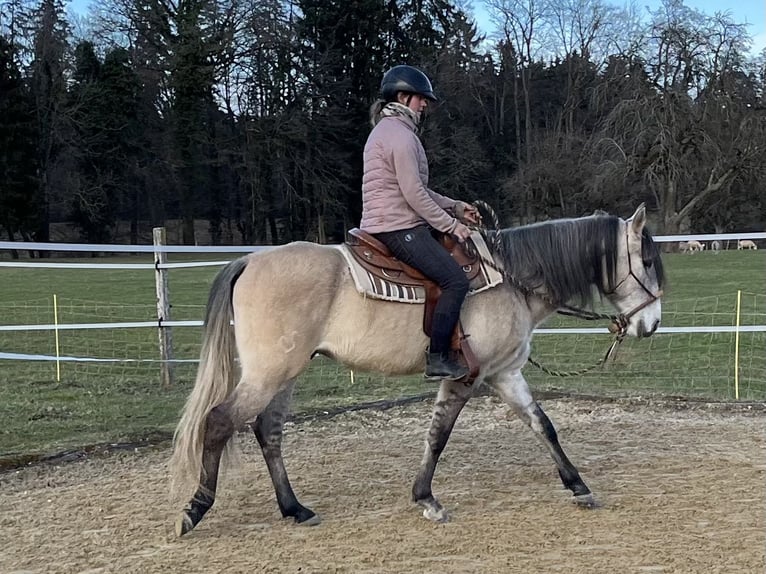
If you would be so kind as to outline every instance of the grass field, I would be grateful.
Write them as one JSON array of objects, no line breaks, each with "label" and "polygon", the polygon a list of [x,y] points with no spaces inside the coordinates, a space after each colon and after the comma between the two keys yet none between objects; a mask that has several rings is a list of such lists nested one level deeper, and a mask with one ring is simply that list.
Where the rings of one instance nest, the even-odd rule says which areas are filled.
[{"label": "grass field", "polygon": [[[160,388],[156,330],[144,329],[78,330],[60,331],[60,354],[66,356],[129,360],[133,362],[61,362],[61,379],[57,382],[55,362],[0,360],[0,414],[5,422],[0,433],[0,458],[11,458],[30,453],[45,453],[93,443],[127,441],[171,432],[194,378],[195,366],[192,362],[176,365],[176,384],[170,389]],[[623,343],[613,364],[578,378],[553,378],[528,365],[524,372],[534,388],[593,394],[654,394],[721,399],[734,399],[734,334],[674,334]],[[146,321],[155,319],[154,276],[152,270],[69,270],[1,268],[0,288],[1,325],[53,323],[53,294],[57,295],[59,323]],[[737,290],[743,291],[741,324],[766,324],[766,253],[729,251],[724,253],[672,254],[664,256],[669,280],[663,301],[663,326],[734,325]],[[321,359],[300,379],[295,402],[295,412],[314,411],[371,400],[400,398],[435,390],[418,376],[398,378],[356,373],[353,380],[348,370]],[[606,335],[537,335],[532,355],[551,369],[572,370],[591,365],[603,355],[611,339]],[[172,320],[201,319],[209,286],[218,267],[170,270]],[[739,398],[746,400],[766,400],[766,333],[740,335]],[[0,332],[0,352],[55,355],[55,340],[52,331]],[[173,335],[177,359],[197,359],[200,328],[175,328]],[[152,263],[149,256],[54,261],[114,263]],[[604,326],[553,317],[548,326]],[[170,255],[171,261],[200,260],[200,255]],[[208,257],[214,260],[231,259],[231,253]]]}]

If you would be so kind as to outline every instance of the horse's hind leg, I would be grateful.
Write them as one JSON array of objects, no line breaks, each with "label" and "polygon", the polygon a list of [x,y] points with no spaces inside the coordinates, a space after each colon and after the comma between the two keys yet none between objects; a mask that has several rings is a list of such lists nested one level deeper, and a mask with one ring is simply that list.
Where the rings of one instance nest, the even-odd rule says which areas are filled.
[{"label": "horse's hind leg", "polygon": [[211,409],[205,420],[202,457],[202,466],[199,485],[187,508],[184,509],[176,524],[176,535],[181,536],[189,532],[197,525],[214,503],[215,499],[221,458],[225,446],[236,430],[240,428],[253,419],[268,406],[277,391],[278,386],[262,384],[256,380],[249,380],[243,376],[238,385],[224,402]]},{"label": "horse's hind leg", "polygon": [[276,494],[278,505],[283,517],[293,517],[296,523],[304,525],[314,525],[319,524],[321,518],[312,511],[299,503],[290,484],[283,460],[281,447],[284,421],[288,410],[294,384],[292,380],[287,388],[279,392],[264,411],[257,418],[253,428],[257,440],[261,448]]},{"label": "horse's hind leg", "polygon": [[432,493],[432,479],[440,456],[447,443],[457,418],[462,409],[472,394],[472,389],[461,383],[443,381],[441,385],[437,396],[433,411],[431,424],[428,433],[424,455],[412,489],[412,500],[424,508],[423,514],[426,518],[439,522],[444,522],[449,519],[448,514]]},{"label": "horse's hind leg", "polygon": [[491,383],[502,399],[512,407],[517,415],[538,435],[549,450],[557,468],[564,487],[572,491],[577,504],[587,507],[595,507],[595,502],[590,490],[584,482],[575,466],[571,463],[559,443],[556,431],[552,423],[540,406],[533,398],[527,383],[520,371],[517,371],[498,377]]}]

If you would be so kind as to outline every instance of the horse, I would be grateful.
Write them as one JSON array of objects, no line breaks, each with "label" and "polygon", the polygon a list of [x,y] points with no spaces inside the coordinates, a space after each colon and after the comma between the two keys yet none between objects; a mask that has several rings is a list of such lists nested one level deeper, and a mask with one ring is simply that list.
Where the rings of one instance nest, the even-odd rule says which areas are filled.
[{"label": "horse", "polygon": [[[250,423],[270,474],[281,515],[303,525],[319,524],[319,516],[298,501],[285,470],[281,447],[283,424],[296,378],[316,355],[328,356],[352,368],[394,375],[412,374],[424,370],[427,339],[421,329],[423,306],[371,299],[358,292],[339,246],[296,242],[243,256],[225,266],[214,279],[207,304],[198,372],[175,433],[170,465],[172,493],[191,497],[174,525],[179,537],[195,528],[215,501],[221,456],[236,431]],[[533,330],[568,300],[589,306],[596,295],[609,301],[621,314],[623,336],[650,337],[660,325],[663,269],[659,251],[645,225],[646,217],[643,203],[627,221],[611,214],[556,220],[485,232],[494,263],[508,279],[494,288],[466,299],[460,319],[482,370],[472,386],[446,380],[440,381],[423,457],[412,488],[412,498],[429,521],[448,521],[449,515],[431,490],[436,466],[461,409],[482,383],[495,391],[548,447],[564,486],[572,492],[574,502],[587,508],[597,505],[596,499],[560,445],[554,425],[533,397],[521,370],[529,356]]]},{"label": "horse", "polygon": [[696,240],[692,240],[687,243],[689,253],[698,252],[704,251],[705,247],[704,243]]},{"label": "horse", "polygon": [[711,251],[715,254],[719,254],[721,250],[722,246],[720,241],[714,239],[711,243]]},{"label": "horse", "polygon": [[744,240],[738,240],[737,250],[757,250],[757,245],[751,240],[746,239]]}]

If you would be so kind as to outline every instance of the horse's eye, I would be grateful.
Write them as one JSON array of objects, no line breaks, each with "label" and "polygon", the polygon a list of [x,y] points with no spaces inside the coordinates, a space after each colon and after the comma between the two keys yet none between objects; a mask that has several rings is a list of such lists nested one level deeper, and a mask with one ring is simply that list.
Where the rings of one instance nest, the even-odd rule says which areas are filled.
[{"label": "horse's eye", "polygon": [[647,269],[651,269],[653,264],[653,261],[650,259],[644,259],[643,262],[645,268]]}]

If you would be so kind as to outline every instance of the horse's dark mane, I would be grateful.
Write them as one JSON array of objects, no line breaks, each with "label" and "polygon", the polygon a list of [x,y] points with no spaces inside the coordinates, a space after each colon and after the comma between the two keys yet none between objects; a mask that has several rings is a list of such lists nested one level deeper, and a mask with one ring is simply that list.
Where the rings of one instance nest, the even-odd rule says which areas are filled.
[{"label": "horse's dark mane", "polygon": [[[610,215],[595,215],[576,219],[562,219],[528,225],[496,232],[500,239],[500,253],[495,255],[501,258],[504,266],[519,283],[529,290],[545,290],[550,298],[558,304],[563,304],[572,299],[578,299],[581,305],[592,304],[595,288],[602,294],[614,289],[616,281],[618,234],[621,219]],[[642,239],[642,258],[656,266],[657,277],[661,284],[663,275],[659,252],[645,227]],[[605,277],[608,285],[602,286],[601,277]],[[491,236],[488,243],[492,245],[493,240]]]}]

